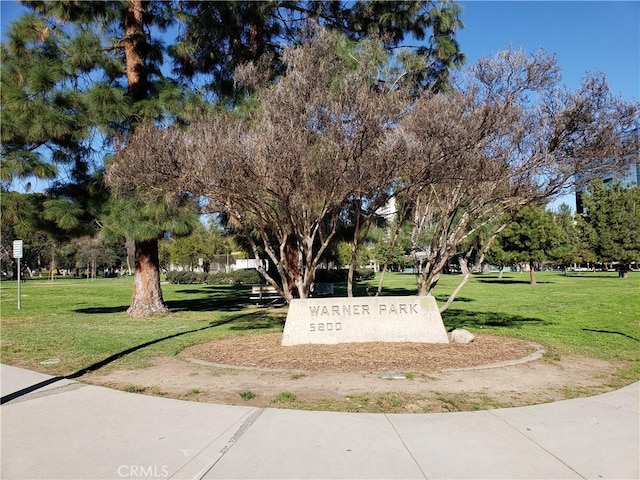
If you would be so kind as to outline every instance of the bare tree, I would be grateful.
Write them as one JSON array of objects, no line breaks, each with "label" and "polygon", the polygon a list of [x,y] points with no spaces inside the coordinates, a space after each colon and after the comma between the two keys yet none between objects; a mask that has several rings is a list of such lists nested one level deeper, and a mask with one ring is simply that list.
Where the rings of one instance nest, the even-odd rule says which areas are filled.
[{"label": "bare tree", "polygon": [[[580,89],[573,93],[558,88],[559,74],[554,58],[541,51],[530,57],[521,52],[504,51],[494,57],[480,60],[454,91],[445,96],[426,93],[417,102],[402,128],[412,149],[414,161],[405,176],[414,187],[412,246],[417,266],[422,270],[418,283],[419,294],[432,293],[445,266],[463,240],[504,214],[516,211],[526,205],[543,202],[565,190],[575,174],[589,169],[612,168],[612,161],[594,160],[621,158],[623,145],[619,134],[638,120],[638,105],[623,102],[613,97],[603,76],[588,76]],[[478,250],[487,251],[484,244]]]},{"label": "bare tree", "polygon": [[[228,111],[195,119],[184,132],[175,127],[157,129],[151,126],[140,127],[117,157],[108,172],[109,184],[142,190],[153,197],[167,193],[188,192],[206,198],[208,210],[225,213],[233,227],[244,233],[256,258],[268,257],[278,273],[274,276],[258,261],[258,270],[287,300],[310,295],[317,265],[337,230],[340,216],[348,203],[354,199],[385,195],[397,170],[397,162],[406,160],[394,155],[394,131],[404,107],[402,88],[380,87],[378,80],[387,64],[387,55],[379,42],[372,41],[353,43],[334,33],[318,30],[314,39],[303,47],[288,48],[283,56],[287,66],[286,74],[275,83],[259,90],[248,112]],[[246,82],[264,76],[259,65],[246,67],[237,76]]]},{"label": "bare tree", "polygon": [[188,156],[194,161],[191,170],[197,178],[193,190],[208,197],[211,209],[224,211],[237,228],[245,232],[257,258],[264,252],[277,269],[277,278],[273,278],[265,268],[258,267],[269,283],[278,288],[287,300],[309,296],[318,263],[338,228],[339,217],[350,200],[368,196],[373,191],[381,192],[394,176],[396,158],[387,154],[391,149],[389,135],[397,123],[402,110],[401,94],[398,89],[379,89],[376,84],[380,69],[386,65],[386,56],[376,42],[366,42],[356,45],[335,34],[319,31],[314,41],[303,48],[291,48],[284,54],[288,70],[279,82],[259,92],[258,106],[241,119],[229,112],[193,125],[189,133],[195,147]]}]

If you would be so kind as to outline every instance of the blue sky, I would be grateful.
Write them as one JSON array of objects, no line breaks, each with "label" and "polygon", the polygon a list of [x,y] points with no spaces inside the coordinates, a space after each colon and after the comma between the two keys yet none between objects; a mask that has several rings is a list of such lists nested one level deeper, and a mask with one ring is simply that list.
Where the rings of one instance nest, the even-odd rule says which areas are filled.
[{"label": "blue sky", "polygon": [[576,89],[587,71],[604,71],[614,93],[626,99],[640,100],[640,1],[619,2],[615,1],[469,1],[460,3],[464,9],[462,17],[465,27],[457,37],[462,50],[468,56],[468,63],[473,63],[480,57],[492,54],[509,46],[534,52],[541,48],[555,55],[562,70],[563,82],[572,89]]},{"label": "blue sky", "polygon": [[[565,84],[571,89],[577,89],[585,73],[597,71],[605,73],[614,94],[628,100],[640,101],[640,1],[460,1],[464,9],[462,17],[465,27],[457,36],[462,50],[467,56],[469,65],[474,63],[478,58],[493,54],[510,46],[516,49],[522,48],[532,53],[541,48],[556,56]],[[18,17],[23,9],[14,0],[0,0],[2,37],[8,23]],[[568,198],[566,202],[573,206],[572,199]]]}]

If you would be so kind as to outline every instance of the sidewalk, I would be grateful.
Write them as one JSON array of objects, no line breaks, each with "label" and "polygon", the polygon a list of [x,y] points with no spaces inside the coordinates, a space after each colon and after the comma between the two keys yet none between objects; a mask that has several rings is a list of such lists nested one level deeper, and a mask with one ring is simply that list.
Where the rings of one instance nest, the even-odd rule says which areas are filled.
[{"label": "sidewalk", "polygon": [[[1,478],[86,479],[154,478],[259,479],[435,479],[440,478],[499,479],[640,479],[640,382],[604,395],[530,407],[444,414],[360,414],[266,409],[198,403],[133,394],[61,379],[1,405]],[[45,375],[4,365],[0,366],[0,379],[3,397],[36,384],[53,380]]]}]

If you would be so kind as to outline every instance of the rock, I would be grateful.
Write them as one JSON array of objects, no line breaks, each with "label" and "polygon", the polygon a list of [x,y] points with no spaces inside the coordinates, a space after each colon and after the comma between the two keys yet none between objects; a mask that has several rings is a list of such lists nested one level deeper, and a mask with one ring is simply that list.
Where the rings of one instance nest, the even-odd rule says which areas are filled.
[{"label": "rock", "polygon": [[475,340],[475,336],[467,330],[463,329],[456,329],[451,332],[451,342],[454,343],[467,344],[472,342]]}]

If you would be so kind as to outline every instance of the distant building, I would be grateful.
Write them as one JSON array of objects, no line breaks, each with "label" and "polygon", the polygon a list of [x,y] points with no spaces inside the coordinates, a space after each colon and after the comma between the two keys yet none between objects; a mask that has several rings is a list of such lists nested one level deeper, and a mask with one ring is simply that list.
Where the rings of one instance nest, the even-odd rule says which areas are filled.
[{"label": "distant building", "polygon": [[[640,186],[640,150],[637,150],[628,156],[628,168],[621,172],[614,172],[603,174],[597,174],[591,175],[589,179],[581,178],[581,186],[576,189],[576,212],[580,214],[584,213],[584,208],[582,200],[583,195],[589,180],[600,177],[605,185],[612,185],[618,183],[625,189],[632,188]],[[640,144],[640,129],[638,128],[625,133],[623,138],[632,140],[634,136],[638,144]]]},{"label": "distant building", "polygon": [[396,201],[395,197],[391,197],[386,204],[377,210],[376,214],[384,218],[386,221],[391,222],[395,220],[397,215]]}]

